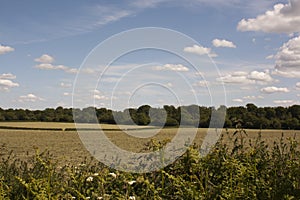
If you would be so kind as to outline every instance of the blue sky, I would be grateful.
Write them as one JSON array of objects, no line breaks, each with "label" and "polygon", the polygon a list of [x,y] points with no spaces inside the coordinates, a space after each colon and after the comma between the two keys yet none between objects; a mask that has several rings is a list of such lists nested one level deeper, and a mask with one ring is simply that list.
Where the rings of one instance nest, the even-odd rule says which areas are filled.
[{"label": "blue sky", "polygon": [[[155,0],[107,1],[98,0],[80,1],[40,1],[36,0],[20,1],[2,0],[0,16],[0,85],[1,99],[0,108],[19,108],[40,109],[60,106],[71,107],[73,90],[76,85],[75,78],[79,71],[88,81],[91,76],[99,78],[98,85],[93,85],[92,99],[96,106],[120,109],[130,106],[138,106],[142,104],[150,104],[157,107],[166,104],[178,105],[196,103],[207,106],[222,104],[229,106],[244,105],[251,102],[261,106],[288,106],[294,104],[299,104],[300,90],[300,0],[283,1],[255,0],[251,1],[233,0],[224,1],[220,0]],[[113,35],[132,29],[145,27],[161,27],[182,33],[192,38],[196,42],[182,47],[182,52],[192,59],[202,59],[204,67],[194,71],[188,62],[168,52],[146,49],[129,53],[120,57],[111,64],[105,74],[101,76],[104,68],[99,61],[93,69],[85,69],[84,60],[89,61],[89,54],[97,45]],[[75,106],[90,106],[91,102],[80,99],[81,103]],[[111,47],[111,52],[115,49],[123,48],[124,42]],[[140,38],[152,36],[147,34]],[[217,68],[221,74],[215,73]],[[134,39],[128,42],[134,43]]]}]

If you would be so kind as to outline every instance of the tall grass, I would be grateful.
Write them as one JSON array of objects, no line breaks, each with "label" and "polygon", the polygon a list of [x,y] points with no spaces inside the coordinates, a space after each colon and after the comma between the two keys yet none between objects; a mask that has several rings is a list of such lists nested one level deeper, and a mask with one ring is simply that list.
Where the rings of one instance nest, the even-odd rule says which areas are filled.
[{"label": "tall grass", "polygon": [[[35,156],[25,162],[17,159],[10,154],[1,154],[0,173],[0,199],[276,199],[300,199],[300,154],[298,141],[290,137],[288,142],[284,142],[284,136],[269,147],[261,138],[260,133],[255,140],[247,141],[243,130],[239,129],[232,135],[224,135],[209,154],[204,157],[199,156],[199,147],[193,144],[186,153],[174,163],[159,171],[143,174],[136,174],[117,171],[109,168],[91,159],[77,165],[70,165],[60,166],[51,159],[51,155],[47,152],[40,153],[37,149]],[[153,140],[146,146],[155,151],[159,151],[167,141],[158,142]],[[7,151],[3,145],[0,152]],[[231,144],[224,140],[230,138]]]}]

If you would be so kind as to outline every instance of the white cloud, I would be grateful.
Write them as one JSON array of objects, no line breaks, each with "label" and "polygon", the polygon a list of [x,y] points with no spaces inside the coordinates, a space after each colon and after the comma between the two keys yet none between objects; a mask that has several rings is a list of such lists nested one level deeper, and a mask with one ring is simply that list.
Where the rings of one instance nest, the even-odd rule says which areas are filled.
[{"label": "white cloud", "polygon": [[273,102],[276,104],[292,104],[295,102],[292,100],[274,100]]},{"label": "white cloud", "polygon": [[300,36],[291,39],[282,46],[279,50],[275,56],[275,73],[282,76],[300,78]]},{"label": "white cloud", "polygon": [[217,81],[229,84],[253,84],[256,82],[253,80],[248,79],[247,74],[246,72],[235,72],[231,74],[228,74],[219,78],[217,78]]},{"label": "white cloud", "polygon": [[261,89],[261,92],[268,93],[268,94],[280,92],[286,93],[289,92],[289,89],[288,89],[284,87],[281,88],[273,86],[269,86],[271,87],[266,87]]},{"label": "white cloud", "polygon": [[230,74],[228,74],[219,78],[217,78],[217,81],[229,84],[264,84],[275,81],[270,75],[269,70],[265,70],[264,72],[254,71],[248,73],[248,72],[241,71],[237,71]]},{"label": "white cloud", "polygon": [[33,94],[26,94],[28,95],[20,96],[19,98],[19,102],[31,102],[44,101],[44,99],[37,96]]},{"label": "white cloud", "polygon": [[37,58],[34,60],[35,62],[46,63],[53,63],[54,62],[54,58],[51,56],[47,54],[43,54],[41,57]]},{"label": "white cloud", "polygon": [[168,88],[173,87],[173,85],[170,81],[169,83],[166,84],[166,87],[170,87]]},{"label": "white cloud", "polygon": [[36,64],[35,68],[43,70],[61,70],[67,73],[71,73],[73,74],[78,72],[78,70],[74,68],[71,68],[67,66],[63,65],[53,65],[52,62],[54,62],[54,58],[53,57],[46,54],[43,54],[41,57],[37,58],[33,61],[41,63],[37,65]]},{"label": "white cloud", "polygon": [[60,87],[65,88],[71,88],[72,86],[72,84],[71,83],[67,83],[61,82],[60,85]]},{"label": "white cloud", "polygon": [[78,72],[78,70],[74,68],[72,68],[62,65],[55,65],[48,63],[42,63],[37,65],[36,64],[35,68],[45,70],[61,70],[67,73],[71,73],[73,74]]},{"label": "white cloud", "polygon": [[14,48],[13,48],[9,46],[5,46],[0,44],[0,55],[3,54],[8,53],[14,51]]},{"label": "white cloud", "polygon": [[[101,18],[94,22],[95,23],[90,24],[90,22],[86,22],[91,25],[86,28],[91,29],[97,27],[99,27],[107,24],[113,22],[117,21],[132,14],[131,11],[127,10],[125,10],[111,9],[110,12],[106,13],[106,15],[102,16],[101,17]],[[99,13],[103,13],[108,11],[108,8],[104,8],[101,6],[97,6],[98,10]]]},{"label": "white cloud", "polygon": [[300,82],[297,82],[296,84],[296,88],[300,90]]},{"label": "white cloud", "polygon": [[102,94],[103,93],[98,90],[96,89],[91,91],[93,94],[93,98],[96,100],[109,100],[109,98]]},{"label": "white cloud", "polygon": [[300,0],[290,0],[289,4],[276,4],[273,9],[266,12],[262,15],[257,16],[256,18],[246,19],[242,19],[238,24],[237,29],[241,31],[261,31],[271,33],[292,33],[300,31]]},{"label": "white cloud", "polygon": [[265,98],[262,96],[244,96],[243,99],[250,100],[263,99]]},{"label": "white cloud", "polygon": [[7,91],[11,88],[14,87],[18,87],[19,85],[19,84],[14,82],[10,80],[2,79],[0,79],[0,89],[3,90]]},{"label": "white cloud", "polygon": [[264,59],[269,59],[267,60],[272,59],[274,58],[274,55],[270,55],[268,56]]},{"label": "white cloud", "polygon": [[281,71],[277,69],[276,68],[273,72],[272,70],[272,74],[288,78],[300,78],[300,71]]},{"label": "white cloud", "polygon": [[103,95],[101,95],[95,94],[94,97],[95,100],[109,100],[109,98]]},{"label": "white cloud", "polygon": [[204,87],[208,87],[210,85],[209,81],[203,80],[197,82],[193,85],[195,86]]},{"label": "white cloud", "polygon": [[216,47],[223,47],[232,48],[236,48],[236,46],[233,42],[226,40],[222,39],[224,40],[217,39],[214,39],[212,42],[212,44]]},{"label": "white cloud", "polygon": [[243,103],[243,100],[241,99],[232,99],[233,102]]},{"label": "white cloud", "polygon": [[194,45],[190,47],[185,47],[184,50],[184,52],[192,53],[200,55],[207,55],[211,57],[217,57],[217,54],[213,53],[210,48],[205,47],[196,45]]},{"label": "white cloud", "polygon": [[3,73],[5,74],[0,74],[0,90],[9,91],[9,89],[14,87],[18,87],[19,85],[18,83],[11,81],[17,78],[16,77],[16,76],[10,73]]},{"label": "white cloud", "polygon": [[16,79],[16,76],[10,73],[3,73],[5,74],[0,74],[0,79]]},{"label": "white cloud", "polygon": [[275,80],[270,76],[269,71],[261,72],[256,71],[252,71],[248,76],[249,79],[263,82],[271,82]]},{"label": "white cloud", "polygon": [[179,71],[183,72],[188,71],[190,70],[185,66],[181,64],[167,64],[160,66],[156,66],[152,69],[159,71],[168,71],[166,70],[173,71]]}]

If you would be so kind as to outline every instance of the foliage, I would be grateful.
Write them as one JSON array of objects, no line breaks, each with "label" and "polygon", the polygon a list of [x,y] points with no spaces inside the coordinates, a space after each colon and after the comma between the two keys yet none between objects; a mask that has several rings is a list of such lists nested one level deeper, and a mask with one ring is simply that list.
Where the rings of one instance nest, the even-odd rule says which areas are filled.
[{"label": "foliage", "polygon": [[[36,155],[26,162],[15,158],[11,152],[8,157],[6,153],[0,154],[0,199],[300,199],[300,154],[298,141],[290,137],[288,144],[284,142],[284,135],[279,141],[275,141],[273,146],[268,146],[259,135],[256,140],[246,141],[246,131],[238,124],[234,135],[225,134],[207,156],[200,156],[198,147],[194,145],[188,148],[187,152],[174,163],[159,171],[143,174],[136,174],[116,171],[90,159],[77,165],[70,165],[60,166],[52,161],[50,153],[36,151]],[[168,141],[156,141],[152,140],[147,147],[155,151],[161,149]],[[4,146],[0,147],[1,152],[8,151]]]},{"label": "foliage", "polygon": [[[122,111],[114,111],[104,108],[97,108],[91,107],[80,109],[76,109],[57,107],[56,109],[48,108],[42,111],[38,110],[9,109],[5,110],[0,108],[0,121],[31,121],[54,122],[74,122],[73,115],[74,114],[76,122],[85,123],[93,123],[116,124],[114,123],[131,125],[133,124],[142,125],[177,126],[179,125],[201,127],[201,128],[216,127],[223,127],[222,121],[224,121],[222,116],[226,113],[224,125],[225,128],[234,128],[239,119],[242,123],[243,128],[252,129],[300,129],[300,105],[295,105],[288,107],[258,107],[255,105],[250,103],[243,107],[244,106],[226,108],[225,106],[220,106],[219,108],[199,106],[195,105],[175,107],[166,105],[162,108],[152,108],[148,105],[143,105],[138,108],[129,108]],[[211,117],[213,112],[215,114],[213,120]]]}]

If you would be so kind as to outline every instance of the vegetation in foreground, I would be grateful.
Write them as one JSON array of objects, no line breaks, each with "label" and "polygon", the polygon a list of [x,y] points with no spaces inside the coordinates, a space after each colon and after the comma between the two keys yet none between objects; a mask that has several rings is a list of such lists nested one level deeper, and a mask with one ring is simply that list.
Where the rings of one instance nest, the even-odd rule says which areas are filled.
[{"label": "vegetation in foreground", "polygon": [[[52,162],[50,153],[37,153],[35,157],[25,162],[14,158],[1,155],[0,172],[0,199],[281,199],[300,199],[300,154],[298,142],[292,138],[286,144],[283,137],[271,146],[262,141],[259,134],[256,140],[245,142],[245,130],[237,130],[231,138],[232,145],[227,145],[222,138],[217,144],[212,152],[205,157],[201,157],[196,146],[191,147],[183,156],[174,163],[159,171],[145,174],[135,174],[116,171],[99,164],[90,159],[83,163],[73,166],[60,166]],[[153,141],[147,146],[153,150],[160,151],[164,145],[163,141],[159,143]],[[1,152],[6,150],[1,148]]]}]

